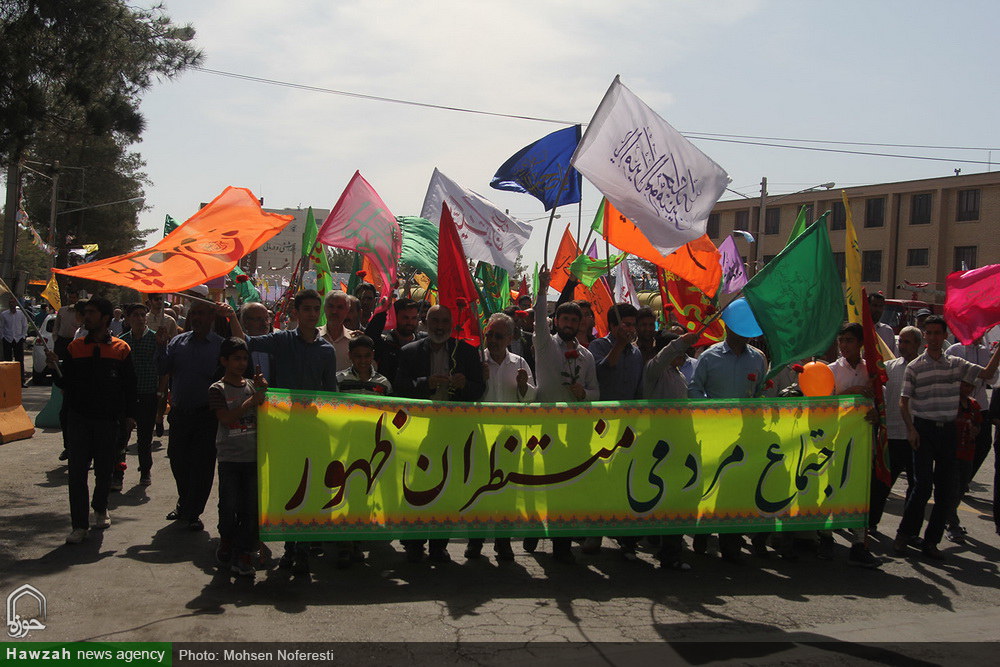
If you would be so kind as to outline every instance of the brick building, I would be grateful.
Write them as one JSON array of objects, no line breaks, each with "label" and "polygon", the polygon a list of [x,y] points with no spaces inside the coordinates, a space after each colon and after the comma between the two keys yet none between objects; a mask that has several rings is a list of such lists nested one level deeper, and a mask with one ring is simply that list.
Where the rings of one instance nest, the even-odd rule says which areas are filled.
[{"label": "brick building", "polygon": [[[970,269],[1000,262],[1000,172],[981,173],[843,188],[849,197],[853,223],[862,253],[862,281],[869,293],[881,290],[889,298],[910,298],[912,291],[902,281],[940,283],[930,286],[943,290],[947,275],[965,265]],[[839,188],[766,198],[763,224],[759,221],[761,198],[720,201],[708,222],[708,235],[718,244],[735,229],[749,230],[757,240],[757,248],[737,239],[737,247],[753,262],[755,249],[761,266],[779,253],[784,246],[801,206],[809,206],[808,222],[829,209],[830,236],[835,258],[843,276],[846,216]],[[922,295],[921,300],[943,302],[942,296]]]}]

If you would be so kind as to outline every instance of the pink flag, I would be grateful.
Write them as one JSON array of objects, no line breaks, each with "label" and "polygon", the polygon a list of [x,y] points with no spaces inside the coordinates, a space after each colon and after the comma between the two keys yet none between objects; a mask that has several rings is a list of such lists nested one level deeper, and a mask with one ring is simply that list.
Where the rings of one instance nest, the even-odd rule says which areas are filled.
[{"label": "pink flag", "polygon": [[719,246],[720,262],[722,269],[722,291],[727,294],[736,292],[742,288],[748,281],[744,268],[743,261],[732,236],[728,236],[724,242]]},{"label": "pink flag", "polygon": [[[317,240],[329,246],[351,250],[361,253],[374,265],[380,279],[381,295],[388,300],[396,283],[398,261],[401,251],[401,231],[395,217],[370,184],[356,171],[349,183],[319,230]],[[392,320],[393,309],[389,309],[389,316]]]},{"label": "pink flag", "polygon": [[1000,322],[1000,265],[995,264],[963,272],[954,272],[946,278],[946,299],[944,309],[944,315],[950,329],[963,344],[968,345]]}]

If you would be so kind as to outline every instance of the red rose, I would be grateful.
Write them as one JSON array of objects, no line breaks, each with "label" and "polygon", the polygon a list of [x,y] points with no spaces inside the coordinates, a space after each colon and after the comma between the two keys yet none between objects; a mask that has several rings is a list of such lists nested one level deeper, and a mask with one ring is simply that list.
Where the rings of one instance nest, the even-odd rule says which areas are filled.
[{"label": "red rose", "polygon": [[565,358],[570,360],[575,359],[579,357],[579,351],[574,349],[575,350],[568,350],[564,352]]},{"label": "red rose", "polygon": [[366,276],[367,272],[363,270],[358,270],[355,274],[357,277],[363,280]]},{"label": "red rose", "polygon": [[244,283],[250,280],[249,276],[245,274],[239,274],[236,278],[236,282],[239,283]]},{"label": "red rose", "polygon": [[514,312],[517,317],[525,317],[523,318],[529,317],[529,312],[524,310],[518,310]]},{"label": "red rose", "polygon": [[803,373],[804,371],[804,367],[800,364],[793,364],[791,368],[794,372],[799,373]]},{"label": "red rose", "polygon": [[770,388],[774,387],[774,383],[773,380],[768,379],[765,384],[765,388],[771,389]]},{"label": "red rose", "polygon": [[747,379],[752,382],[756,382],[757,378],[757,376],[755,373],[751,373],[747,375]]}]

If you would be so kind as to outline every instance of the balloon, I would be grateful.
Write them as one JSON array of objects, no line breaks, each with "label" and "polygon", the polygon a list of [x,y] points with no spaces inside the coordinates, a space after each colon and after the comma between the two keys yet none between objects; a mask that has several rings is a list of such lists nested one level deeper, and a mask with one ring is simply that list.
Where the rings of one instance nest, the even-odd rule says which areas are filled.
[{"label": "balloon", "polygon": [[721,316],[727,327],[737,334],[747,338],[754,338],[764,334],[755,318],[751,309],[745,298],[741,297],[731,302],[723,311]]},{"label": "balloon", "polygon": [[828,396],[833,394],[835,386],[835,381],[834,374],[826,364],[816,361],[805,364],[803,371],[799,375],[799,386],[805,396]]}]

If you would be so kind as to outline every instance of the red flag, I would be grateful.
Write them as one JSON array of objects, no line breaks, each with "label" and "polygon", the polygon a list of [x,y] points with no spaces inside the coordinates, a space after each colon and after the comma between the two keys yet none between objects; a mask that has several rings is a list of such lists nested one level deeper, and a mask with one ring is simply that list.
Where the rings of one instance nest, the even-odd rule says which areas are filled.
[{"label": "red flag", "polygon": [[[574,288],[574,299],[588,301],[591,305],[595,320],[595,326],[601,336],[606,336],[609,332],[607,320],[607,315],[614,303],[609,290],[603,280],[599,280],[591,287],[587,287],[581,283]],[[556,254],[550,274],[550,286],[559,291],[563,290],[571,275],[569,268],[570,264],[581,254],[580,250],[567,225]]]},{"label": "red flag", "polygon": [[125,286],[144,293],[179,292],[229,273],[241,258],[258,248],[280,232],[295,217],[264,212],[257,198],[246,188],[227,187],[223,192],[176,229],[150,248],[66,269],[55,269],[56,273]]},{"label": "red flag", "polygon": [[1000,322],[1000,263],[967,271],[951,273],[946,280],[946,297],[944,309],[944,315],[950,329],[965,346],[970,344]]},{"label": "red flag", "polygon": [[876,440],[873,444],[873,454],[875,473],[878,479],[887,486],[891,484],[891,475],[887,458],[888,446],[886,408],[883,391],[887,378],[884,362],[879,349],[878,340],[870,312],[866,290],[862,287],[862,323],[864,334],[864,357],[873,392],[874,403],[879,417]]},{"label": "red flag", "polygon": [[471,276],[457,229],[447,204],[443,202],[438,244],[438,298],[441,305],[447,306],[451,313],[455,337],[477,347],[480,343],[481,337],[477,315],[474,311],[474,306],[478,299],[478,292]]},{"label": "red flag", "polygon": [[352,250],[362,254],[372,268],[369,274],[373,283],[379,287],[380,295],[389,299],[397,278],[397,266],[401,250],[402,234],[395,217],[371,185],[356,171],[354,175],[319,230],[317,240],[329,246]]},{"label": "red flag", "polygon": [[515,299],[519,299],[523,296],[530,296],[527,278],[526,276],[523,276]]},{"label": "red flag", "polygon": [[[658,267],[657,274],[666,318],[669,322],[669,312],[673,312],[676,319],[688,331],[696,331],[715,311],[715,307],[710,298],[694,285],[670,272]],[[717,318],[708,328],[703,331],[695,346],[709,345],[725,340],[726,330],[721,318]]]}]

